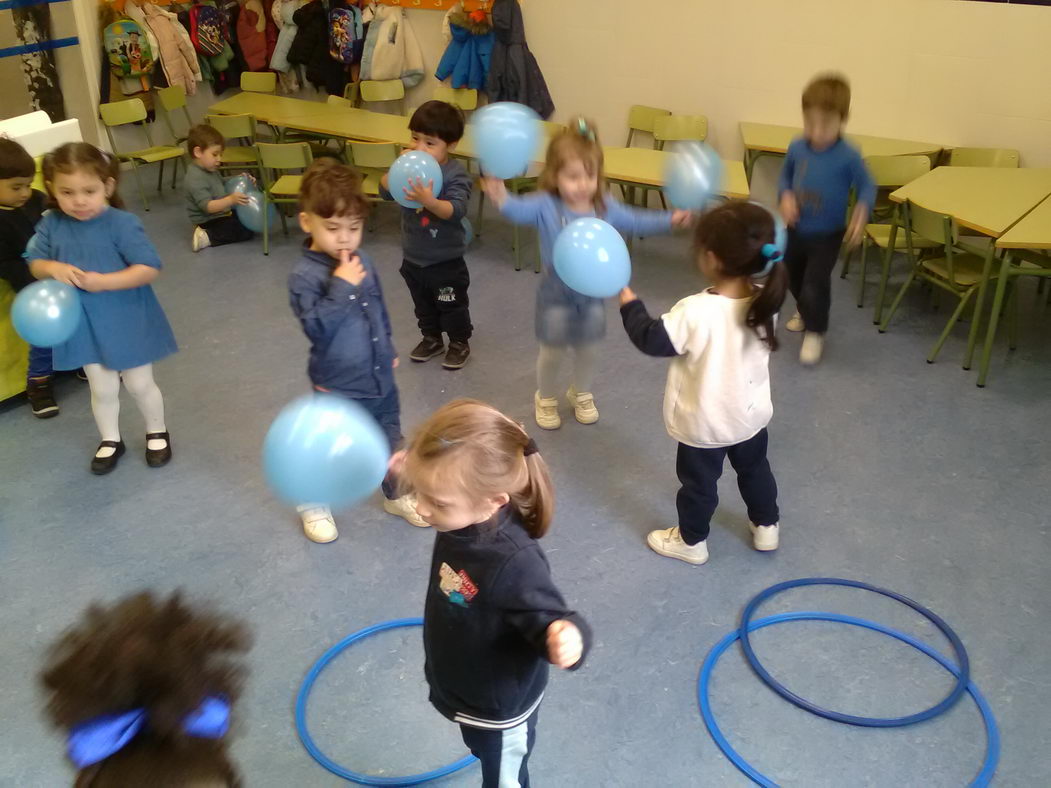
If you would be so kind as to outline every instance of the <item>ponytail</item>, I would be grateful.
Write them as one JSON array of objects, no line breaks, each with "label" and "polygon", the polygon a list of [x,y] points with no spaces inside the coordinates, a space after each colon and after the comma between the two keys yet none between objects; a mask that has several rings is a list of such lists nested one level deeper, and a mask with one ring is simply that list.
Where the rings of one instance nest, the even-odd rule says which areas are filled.
[{"label": "ponytail", "polygon": [[746,325],[754,330],[771,351],[777,351],[779,344],[775,330],[774,319],[785,300],[788,278],[784,263],[778,260],[773,265],[763,285],[751,305],[746,317]]},{"label": "ponytail", "polygon": [[511,495],[511,501],[520,516],[525,530],[535,539],[541,538],[548,532],[554,511],[554,498],[552,485],[547,464],[539,453],[523,455],[528,478],[526,486],[519,492]]}]

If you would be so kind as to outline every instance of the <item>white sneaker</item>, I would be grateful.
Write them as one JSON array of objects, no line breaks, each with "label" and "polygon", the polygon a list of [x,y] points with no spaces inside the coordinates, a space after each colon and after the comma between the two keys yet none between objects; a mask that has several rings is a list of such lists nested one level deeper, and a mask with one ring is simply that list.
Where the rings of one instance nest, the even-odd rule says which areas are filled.
[{"label": "white sneaker", "polygon": [[412,525],[418,527],[425,528],[431,526],[418,513],[416,509],[416,499],[414,495],[409,494],[393,499],[385,499],[383,507],[386,512],[403,518]]},{"label": "white sneaker", "polygon": [[578,392],[571,386],[567,393],[567,396],[571,405],[574,409],[575,419],[582,424],[592,424],[598,421],[599,417],[599,413],[595,405],[593,394],[588,392]]},{"label": "white sneaker", "polygon": [[779,545],[779,524],[776,523],[772,525],[759,526],[754,524],[750,524],[754,549],[758,551],[773,551],[777,549]]},{"label": "white sneaker", "polygon": [[823,349],[823,335],[815,332],[808,331],[804,335],[803,341],[800,352],[799,360],[804,365],[810,366],[815,365],[821,360]]},{"label": "white sneaker", "polygon": [[691,547],[682,540],[678,526],[666,529],[651,531],[647,536],[647,543],[650,548],[661,555],[678,559],[697,566],[705,563],[710,559],[706,541],[702,541]]},{"label": "white sneaker", "polygon": [[307,505],[302,505],[297,510],[301,516],[304,533],[313,542],[323,544],[337,540],[338,532],[331,510],[327,506]]},{"label": "white sneaker", "polygon": [[210,238],[207,232],[197,225],[194,230],[192,241],[192,251],[195,253],[207,248],[211,245]]},{"label": "white sneaker", "polygon": [[786,330],[792,332],[801,332],[805,330],[805,325],[800,315],[797,311],[787,322],[785,325]]},{"label": "white sneaker", "polygon": [[560,429],[561,421],[558,411],[558,400],[555,398],[541,398],[538,390],[534,396],[535,406],[535,418],[537,425],[543,429],[550,430]]}]

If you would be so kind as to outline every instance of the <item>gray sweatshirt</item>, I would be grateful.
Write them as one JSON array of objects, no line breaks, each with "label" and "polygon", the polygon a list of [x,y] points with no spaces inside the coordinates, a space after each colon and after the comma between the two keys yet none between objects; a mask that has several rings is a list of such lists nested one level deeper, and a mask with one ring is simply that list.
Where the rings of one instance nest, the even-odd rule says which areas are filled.
[{"label": "gray sweatshirt", "polygon": [[[466,215],[473,185],[473,179],[458,160],[450,158],[442,166],[443,186],[436,198],[452,203],[453,215],[447,220],[441,219],[430,212],[422,209],[402,208],[402,234],[404,259],[410,263],[423,267],[460,258],[466,252],[465,233],[462,221]],[[388,200],[394,199],[388,190],[381,188],[381,198]]]}]

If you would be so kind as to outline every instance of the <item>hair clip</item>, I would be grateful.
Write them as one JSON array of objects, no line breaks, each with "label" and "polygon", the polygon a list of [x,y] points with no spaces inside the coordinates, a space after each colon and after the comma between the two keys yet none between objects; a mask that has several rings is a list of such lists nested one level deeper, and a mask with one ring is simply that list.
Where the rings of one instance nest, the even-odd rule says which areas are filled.
[{"label": "hair clip", "polygon": [[539,449],[535,441],[531,438],[529,438],[528,441],[523,450],[523,456],[526,457],[539,453]]},{"label": "hair clip", "polygon": [[758,272],[751,275],[752,279],[762,279],[769,275],[775,265],[783,259],[783,254],[779,248],[773,243],[767,243],[762,246],[761,250],[761,254],[767,261],[764,267]]},{"label": "hair clip", "polygon": [[460,443],[460,440],[450,440],[440,436],[436,436],[436,438],[443,450],[447,450]]},{"label": "hair clip", "polygon": [[577,119],[577,133],[581,136],[586,138],[590,141],[594,142],[596,138],[594,131],[585,119],[581,117]]}]

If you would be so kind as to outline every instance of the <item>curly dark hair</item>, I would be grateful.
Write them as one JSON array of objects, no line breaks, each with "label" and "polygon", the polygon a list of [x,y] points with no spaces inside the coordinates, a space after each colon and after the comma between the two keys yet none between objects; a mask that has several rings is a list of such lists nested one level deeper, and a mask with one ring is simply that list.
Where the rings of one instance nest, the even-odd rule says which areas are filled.
[{"label": "curly dark hair", "polygon": [[227,741],[195,738],[183,733],[182,722],[209,695],[224,696],[232,702],[239,696],[247,670],[238,658],[250,648],[251,637],[246,626],[237,620],[185,602],[178,591],[164,600],[149,591],[128,596],[108,607],[97,603],[88,608],[81,621],[50,647],[40,679],[47,696],[46,711],[53,725],[66,729],[100,715],[118,713],[141,707],[147,709],[147,722],[142,732],[120,751],[101,762],[80,771],[74,785],[96,788],[139,786],[178,788],[185,786],[240,786],[237,770],[227,756]]}]

